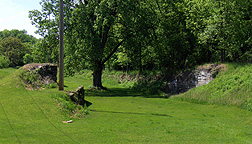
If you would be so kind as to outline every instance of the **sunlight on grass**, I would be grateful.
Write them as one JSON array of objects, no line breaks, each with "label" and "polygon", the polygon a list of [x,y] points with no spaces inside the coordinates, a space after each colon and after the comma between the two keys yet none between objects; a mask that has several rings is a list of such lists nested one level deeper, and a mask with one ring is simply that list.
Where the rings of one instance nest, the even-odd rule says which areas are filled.
[{"label": "sunlight on grass", "polygon": [[[131,91],[124,87],[113,85],[110,91],[86,91],[86,99],[94,104],[89,107],[89,115],[83,118],[73,118],[73,123],[69,124],[63,124],[62,121],[71,119],[60,111],[56,101],[51,98],[52,94],[62,93],[56,89],[52,89],[29,91],[22,87],[17,87],[16,83],[17,79],[15,75],[4,76],[0,81],[0,91],[1,95],[0,104],[0,143],[95,143],[107,144],[122,143],[151,143],[155,144],[160,143],[190,143],[188,144],[203,143],[211,144],[214,143],[252,143],[252,119],[251,112],[234,107],[229,107],[214,105],[204,105],[179,101],[174,99],[152,98],[146,98],[135,91]],[[89,86],[93,80],[86,76],[80,75],[74,77],[65,78],[66,90],[73,90],[80,85]],[[108,88],[112,85],[104,83]]]},{"label": "sunlight on grass", "polygon": [[207,85],[201,86],[197,88],[195,88],[186,93],[176,96],[174,98],[191,102],[206,104],[218,104],[222,105],[235,106],[246,109],[252,111],[252,100],[251,102],[252,94],[252,69],[251,64],[227,64],[229,70],[227,72],[219,74],[216,79],[215,79]]}]

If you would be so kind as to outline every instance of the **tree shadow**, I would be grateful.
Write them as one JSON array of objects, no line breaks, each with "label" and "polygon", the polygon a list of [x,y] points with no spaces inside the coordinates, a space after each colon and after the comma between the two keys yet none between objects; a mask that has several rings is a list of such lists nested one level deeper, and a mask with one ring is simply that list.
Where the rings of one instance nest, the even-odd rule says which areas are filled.
[{"label": "tree shadow", "polygon": [[90,111],[104,113],[109,113],[120,114],[135,115],[149,115],[154,116],[167,117],[171,117],[173,116],[165,114],[153,113],[145,113],[131,112],[124,112],[110,111],[98,110],[94,110],[90,109]]},{"label": "tree shadow", "polygon": [[104,97],[137,97],[154,98],[164,98],[164,97],[157,95],[150,95],[152,94],[148,95],[144,94],[141,90],[126,88],[109,88],[106,90],[89,90],[91,89],[85,90],[85,96],[89,96]]}]

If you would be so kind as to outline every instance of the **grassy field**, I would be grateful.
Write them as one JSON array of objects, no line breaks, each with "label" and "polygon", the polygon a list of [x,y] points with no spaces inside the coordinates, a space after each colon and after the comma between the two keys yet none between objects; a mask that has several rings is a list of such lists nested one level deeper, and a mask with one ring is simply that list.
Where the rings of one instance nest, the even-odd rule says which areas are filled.
[{"label": "grassy field", "polygon": [[[185,144],[206,143],[252,143],[252,117],[251,112],[236,107],[215,105],[206,105],[191,103],[174,99],[152,98],[147,98],[136,91],[132,91],[127,88],[117,84],[115,80],[104,80],[104,85],[110,90],[101,92],[89,91],[86,92],[86,99],[94,104],[89,107],[89,114],[83,118],[70,118],[62,113],[55,100],[52,99],[52,95],[60,94],[56,89],[50,89],[33,91],[29,91],[24,88],[17,85],[16,69],[0,69],[0,128],[0,142],[5,144],[22,143],[28,144],[33,143],[50,143],[65,144],[85,143],[89,144],[106,143],[110,144],[125,143],[161,143],[176,144],[187,143]],[[65,78],[65,90],[73,90],[83,84],[86,89],[92,82],[90,73],[69,78]],[[73,123],[63,124],[62,121],[73,119]]]}]

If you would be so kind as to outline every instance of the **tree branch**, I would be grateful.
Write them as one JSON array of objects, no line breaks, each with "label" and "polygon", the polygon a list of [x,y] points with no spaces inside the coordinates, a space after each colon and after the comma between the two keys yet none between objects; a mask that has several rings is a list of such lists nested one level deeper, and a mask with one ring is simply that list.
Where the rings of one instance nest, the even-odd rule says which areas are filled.
[{"label": "tree branch", "polygon": [[104,62],[107,62],[117,50],[123,43],[124,42],[132,36],[128,35],[127,35],[125,39],[120,42],[116,45],[111,53],[102,61],[102,65],[106,63]]}]

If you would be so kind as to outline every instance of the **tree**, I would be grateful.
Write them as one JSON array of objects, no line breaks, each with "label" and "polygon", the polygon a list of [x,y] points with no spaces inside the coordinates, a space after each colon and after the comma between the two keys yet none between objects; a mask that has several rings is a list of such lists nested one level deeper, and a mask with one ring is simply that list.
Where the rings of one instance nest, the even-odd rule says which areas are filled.
[{"label": "tree", "polygon": [[0,41],[4,39],[5,38],[11,37],[15,37],[21,40],[22,44],[23,43],[35,44],[37,40],[34,36],[30,35],[28,35],[26,30],[20,30],[15,29],[11,30],[6,30],[0,31]]},{"label": "tree", "polygon": [[24,44],[22,44],[20,39],[12,37],[10,37],[3,39],[0,43],[0,51],[5,57],[9,58],[10,62],[10,66],[18,66],[23,65],[23,57],[27,51],[27,49]]},{"label": "tree", "polygon": [[[105,62],[107,62],[117,50],[121,46],[125,43],[129,42],[129,38],[134,37],[138,33],[153,28],[151,20],[149,17],[154,17],[151,9],[146,9],[147,1],[133,0],[109,0],[85,1],[64,0],[65,7],[65,37],[66,65],[70,64],[77,67],[84,61],[88,62],[93,71],[93,86],[103,88],[101,80],[102,71],[104,67]],[[50,34],[52,34],[52,28],[54,34],[59,34],[54,30],[58,28],[58,2],[54,0],[50,0],[48,1],[42,0],[41,4],[43,8],[42,11],[35,10],[30,12],[30,17],[35,25],[38,27],[38,33],[46,37]],[[69,65],[65,67],[72,69]],[[58,36],[54,39],[57,40]]]},{"label": "tree", "polygon": [[[213,58],[216,60],[220,59],[221,63],[225,60],[233,61],[237,61],[243,59],[246,54],[248,54],[251,49],[251,44],[249,47],[248,42],[251,37],[251,15],[248,14],[251,13],[252,2],[248,0],[241,1],[235,0],[213,0],[209,1],[205,0],[211,7],[208,7],[208,16],[204,20],[206,25],[199,30],[203,31],[198,35],[199,41],[205,47],[209,47],[213,55],[217,55]],[[195,23],[195,20],[190,21]]]}]

